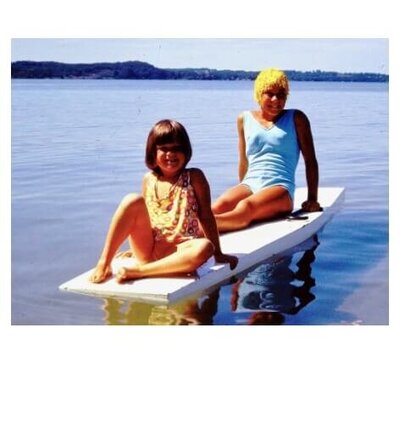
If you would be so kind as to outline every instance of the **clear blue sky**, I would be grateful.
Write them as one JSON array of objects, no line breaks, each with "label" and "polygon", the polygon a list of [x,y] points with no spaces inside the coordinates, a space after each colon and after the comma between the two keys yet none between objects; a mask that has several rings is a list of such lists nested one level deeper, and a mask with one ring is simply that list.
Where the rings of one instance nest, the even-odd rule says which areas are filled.
[{"label": "clear blue sky", "polygon": [[74,38],[13,38],[12,43],[11,58],[14,62],[18,60],[55,61],[73,63],[112,62],[134,60],[144,61],[163,68],[204,67],[220,69],[243,70],[255,71],[272,66],[286,70],[291,69],[304,71],[313,70],[348,72],[368,72],[389,73],[389,52],[388,39],[382,38],[296,38],[273,38],[267,39],[235,38],[231,39],[183,38],[122,39],[88,38],[84,39]]}]

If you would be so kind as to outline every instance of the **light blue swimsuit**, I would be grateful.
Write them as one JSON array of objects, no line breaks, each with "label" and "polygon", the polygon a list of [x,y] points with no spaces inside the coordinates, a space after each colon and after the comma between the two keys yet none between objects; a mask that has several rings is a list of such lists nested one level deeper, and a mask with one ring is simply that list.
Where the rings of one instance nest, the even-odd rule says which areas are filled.
[{"label": "light blue swimsuit", "polygon": [[262,189],[274,186],[282,186],[287,189],[293,201],[294,198],[295,184],[295,172],[299,158],[299,149],[294,120],[294,116],[295,110],[285,110],[281,116],[273,126],[269,129],[263,126],[256,120],[251,112],[247,111],[243,113],[244,127],[244,133],[246,145],[246,153],[249,164],[248,171],[241,184],[247,185],[254,194]]}]

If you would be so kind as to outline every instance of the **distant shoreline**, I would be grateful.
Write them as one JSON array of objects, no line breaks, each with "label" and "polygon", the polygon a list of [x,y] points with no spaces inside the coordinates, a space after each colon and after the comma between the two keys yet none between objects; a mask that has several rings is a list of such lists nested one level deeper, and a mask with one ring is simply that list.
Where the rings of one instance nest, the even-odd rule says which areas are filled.
[{"label": "distant shoreline", "polygon": [[[85,79],[108,80],[128,79],[133,80],[254,80],[259,71],[225,70],[220,70],[205,68],[186,68],[166,69],[158,68],[148,63],[137,61],[118,62],[114,63],[70,64],[49,61],[17,61],[11,63],[11,79]],[[331,71],[306,71],[284,70],[291,81],[322,81],[351,82],[389,82],[389,75],[377,73],[343,73]]]}]

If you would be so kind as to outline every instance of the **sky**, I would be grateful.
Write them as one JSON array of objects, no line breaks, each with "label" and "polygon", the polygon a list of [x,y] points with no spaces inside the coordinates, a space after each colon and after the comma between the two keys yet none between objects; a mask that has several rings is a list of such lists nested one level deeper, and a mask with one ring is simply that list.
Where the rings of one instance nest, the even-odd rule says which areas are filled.
[{"label": "sky", "polygon": [[269,67],[274,67],[286,70],[310,71],[314,70],[348,72],[363,72],[388,73],[389,43],[387,38],[234,38],[122,38],[13,38],[11,44],[11,61],[25,60],[44,61],[54,61],[72,63],[114,62],[136,60],[147,62],[157,67],[168,68],[203,67],[221,69],[256,71]]}]

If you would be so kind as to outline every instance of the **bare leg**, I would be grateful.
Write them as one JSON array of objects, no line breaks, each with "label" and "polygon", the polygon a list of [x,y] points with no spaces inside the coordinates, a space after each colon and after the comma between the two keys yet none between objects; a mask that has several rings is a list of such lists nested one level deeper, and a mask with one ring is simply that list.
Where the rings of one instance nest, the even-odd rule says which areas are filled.
[{"label": "bare leg", "polygon": [[208,239],[202,238],[197,238],[178,245],[176,252],[158,260],[130,268],[121,268],[116,275],[118,283],[130,279],[163,275],[181,273],[189,273],[194,271],[214,254],[214,248],[212,244]]},{"label": "bare leg", "polygon": [[293,209],[293,203],[286,189],[281,186],[275,186],[263,190],[244,199],[237,203],[234,209],[228,212],[215,215],[216,220],[219,232],[223,232],[242,229],[248,226],[252,221],[259,220],[269,220],[288,213]]},{"label": "bare leg", "polygon": [[214,214],[221,214],[227,212],[232,211],[240,201],[252,195],[253,194],[249,187],[240,183],[239,185],[233,187],[224,192],[221,196],[219,196],[212,206],[212,210]]},{"label": "bare leg", "polygon": [[122,200],[113,217],[108,231],[103,250],[94,272],[89,279],[96,283],[104,281],[107,277],[111,275],[111,262],[118,249],[129,236],[135,237],[131,240],[131,244],[134,248],[135,256],[139,261],[144,263],[150,261],[154,244],[152,230],[150,220],[144,200],[142,196],[135,194],[129,194]]}]

